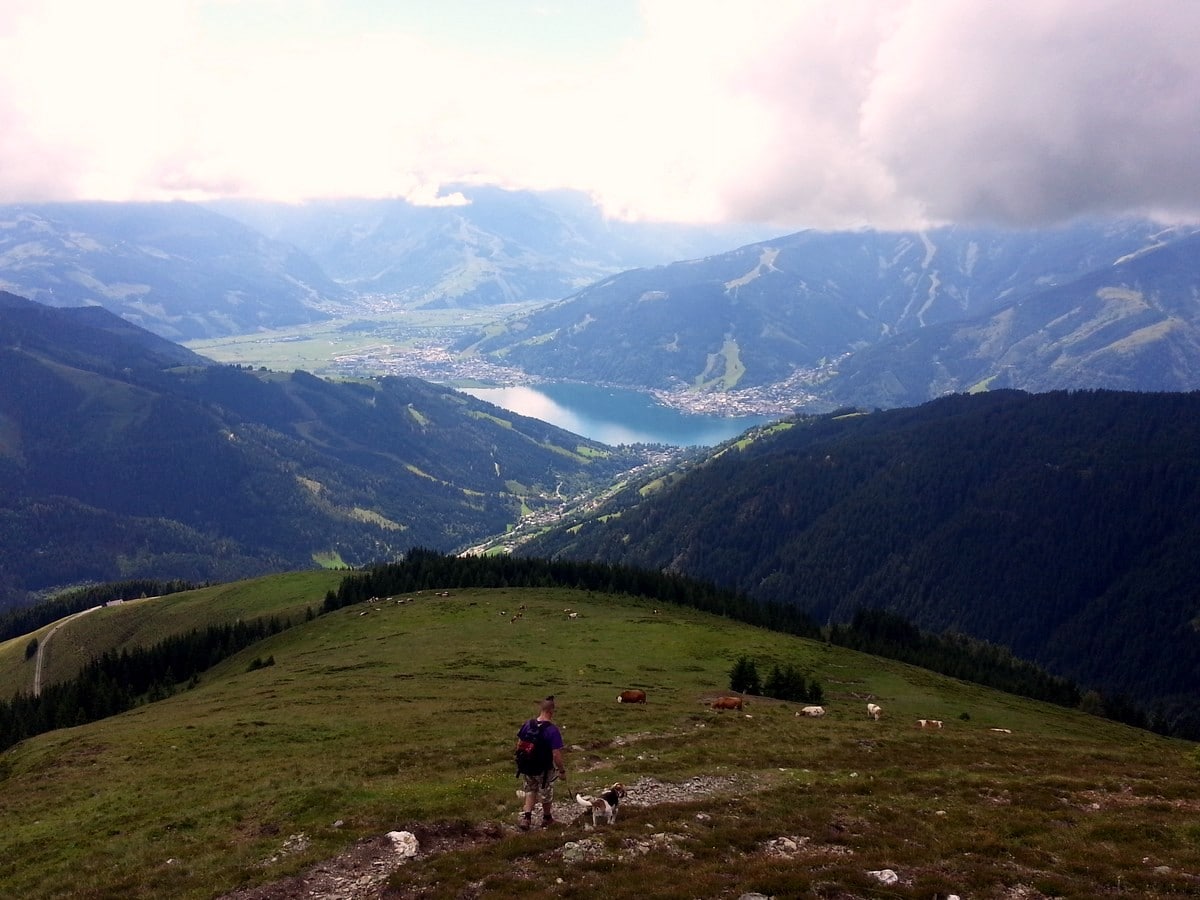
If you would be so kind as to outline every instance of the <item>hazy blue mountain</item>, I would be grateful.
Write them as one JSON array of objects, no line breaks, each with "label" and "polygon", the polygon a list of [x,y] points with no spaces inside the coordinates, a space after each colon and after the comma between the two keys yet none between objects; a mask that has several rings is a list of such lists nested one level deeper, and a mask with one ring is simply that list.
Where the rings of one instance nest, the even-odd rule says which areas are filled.
[{"label": "hazy blue mountain", "polygon": [[331,277],[363,296],[404,306],[475,307],[517,301],[555,301],[607,276],[636,267],[723,251],[769,235],[775,230],[744,226],[694,226],[666,223],[628,223],[605,219],[598,207],[583,194],[567,191],[535,192],[464,186],[456,188],[470,203],[451,206],[418,206],[401,199],[311,201],[297,205],[252,201],[219,201],[211,207],[237,218],[270,237],[293,244],[318,261]]},{"label": "hazy blue mountain", "polygon": [[366,382],[329,382],[303,372],[287,374],[216,365],[97,308],[54,309],[0,293],[0,605],[20,601],[27,592],[82,582],[144,577],[225,580],[270,571],[312,567],[318,559],[355,565],[389,558],[415,545],[451,550],[504,529],[559,490],[571,495],[632,465],[631,457],[546,424],[416,379],[391,378]]},{"label": "hazy blue mountain", "polygon": [[247,332],[322,320],[348,296],[346,290],[328,278],[313,261],[295,248],[267,238],[239,222],[196,205],[177,203],[67,203],[0,206],[0,288],[55,306],[99,305],[157,334],[179,341]]},{"label": "hazy blue mountain", "polygon": [[[1166,266],[1167,244],[1180,236],[1147,222],[1082,223],[1041,232],[943,228],[925,233],[801,232],[702,259],[622,273],[589,287],[568,298],[509,321],[503,333],[491,333],[461,346],[546,377],[605,382],[639,388],[738,389],[776,384],[809,372],[812,391],[821,397],[823,381],[869,348],[912,347],[914,360],[934,365],[924,341],[924,330],[982,316],[1025,298],[1028,315],[1036,315],[1037,295],[1111,268],[1121,260],[1157,247]],[[886,396],[886,387],[863,381],[864,396]],[[920,402],[931,394],[905,394],[906,402]],[[1122,340],[1120,328],[1108,332],[1112,341]],[[1180,303],[1194,302],[1190,286]],[[1027,356],[1022,364],[1036,366],[1038,357]],[[854,394],[831,390],[843,400]],[[1176,287],[1190,276],[1181,272]]]}]

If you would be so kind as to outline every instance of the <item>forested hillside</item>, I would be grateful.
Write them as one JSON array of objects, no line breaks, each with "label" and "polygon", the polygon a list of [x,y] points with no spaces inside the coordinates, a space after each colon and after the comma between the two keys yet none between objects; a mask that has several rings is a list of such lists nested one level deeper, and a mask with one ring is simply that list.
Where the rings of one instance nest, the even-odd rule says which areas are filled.
[{"label": "forested hillside", "polygon": [[1087,392],[1034,395],[1007,391],[947,397],[916,408],[793,419],[744,442],[716,451],[707,461],[643,499],[636,485],[590,520],[543,535],[520,552],[660,568],[714,581],[760,599],[795,604],[821,622],[846,622],[860,608],[890,609],[929,631],[953,630],[1002,644],[1056,673],[1167,708],[1183,707],[1200,687],[1200,641],[1196,629],[1200,575],[1200,395]]},{"label": "forested hillside", "polygon": [[577,491],[594,480],[603,483],[632,462],[626,455],[538,421],[512,415],[481,401],[413,378],[331,383],[300,371],[289,374],[218,366],[98,309],[50,309],[6,294],[0,313],[0,606],[21,603],[31,592],[86,582],[150,577],[225,581],[271,571],[387,560],[414,544],[448,550],[504,529],[557,490]]}]

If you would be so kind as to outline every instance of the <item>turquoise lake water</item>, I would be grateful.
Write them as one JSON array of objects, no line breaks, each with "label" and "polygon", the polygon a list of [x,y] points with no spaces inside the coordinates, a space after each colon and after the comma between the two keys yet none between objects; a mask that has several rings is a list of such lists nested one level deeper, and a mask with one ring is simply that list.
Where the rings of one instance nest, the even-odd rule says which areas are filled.
[{"label": "turquoise lake water", "polygon": [[712,446],[737,436],[750,427],[772,421],[772,417],[756,416],[731,418],[686,413],[660,404],[651,395],[635,391],[564,383],[546,383],[533,386],[459,389],[465,393],[521,415],[537,418],[575,433],[609,445],[640,443],[654,443],[678,446]]}]

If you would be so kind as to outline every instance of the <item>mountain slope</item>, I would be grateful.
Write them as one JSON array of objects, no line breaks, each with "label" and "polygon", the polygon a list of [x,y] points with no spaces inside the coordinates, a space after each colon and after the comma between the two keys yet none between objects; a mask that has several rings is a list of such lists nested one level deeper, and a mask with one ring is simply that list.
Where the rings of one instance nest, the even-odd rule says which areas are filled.
[{"label": "mountain slope", "polygon": [[449,549],[503,530],[543,497],[609,477],[631,462],[627,456],[538,421],[518,417],[459,393],[413,379],[334,384],[301,372],[287,374],[215,366],[98,310],[51,310],[8,296],[0,306],[0,596],[11,604],[26,592],[77,582],[142,576],[207,580],[310,566],[318,559],[356,564],[393,556],[414,544]]},{"label": "mountain slope", "polygon": [[173,366],[210,366],[212,362],[190,350],[121,319],[101,307],[53,308],[0,290],[0,340],[6,348],[18,348],[32,353],[53,354],[62,362],[100,370],[108,363],[118,363],[123,368],[152,371]]},{"label": "mountain slope", "polygon": [[914,409],[799,419],[722,450],[658,490],[637,484],[585,523],[564,526],[526,544],[520,552],[666,569],[715,582],[761,599],[796,604],[819,621],[846,621],[859,606],[887,608],[931,631],[950,629],[1006,645],[1013,651],[1079,683],[1153,702],[1188,703],[1200,686],[1200,638],[1194,625],[1200,612],[1193,587],[1200,569],[1200,394],[1095,393],[1031,395],[1007,391],[945,398]]},{"label": "mountain slope", "polygon": [[[1115,888],[1142,896],[1181,897],[1193,894],[1200,851],[1192,837],[1200,796],[1194,777],[1193,746],[813,641],[794,638],[669,605],[559,588],[427,591],[393,603],[353,606],[297,625],[206,672],[192,688],[118,717],[33,738],[5,753],[0,767],[0,892],[7,896],[68,896],[283,898],[308,895],[316,885],[337,896],[362,896],[381,887],[412,897],[548,895],[603,896],[868,896],[889,890],[920,896],[1102,896]],[[549,693],[557,695],[570,772],[554,802],[560,828],[517,834],[511,738],[535,701]],[[729,668],[742,655],[795,665],[826,686],[828,715],[818,720],[796,717],[797,705],[752,698],[745,714],[718,713],[703,702],[727,688]],[[67,626],[82,644],[94,633],[116,633],[155,606],[195,609],[196,597],[184,594],[96,611]],[[630,789],[615,826],[587,832],[572,798],[619,780]],[[280,608],[269,586],[246,584],[239,604],[249,618]],[[387,833],[403,829],[418,837],[419,855],[403,862]],[[631,685],[648,690],[647,705],[617,705],[614,694]],[[886,889],[872,872],[893,869],[902,884]],[[885,708],[880,722],[863,715],[867,696]],[[917,717],[944,720],[941,731],[917,730]],[[525,604],[518,624],[502,613]]]},{"label": "mountain slope", "polygon": [[0,288],[55,306],[99,305],[136,324],[175,341],[236,334],[323,320],[348,294],[296,248],[269,239],[233,220],[192,204],[178,203],[73,203],[0,206]]},{"label": "mountain slope", "polygon": [[516,301],[556,300],[602,278],[630,268],[724,249],[765,236],[762,229],[631,223],[608,220],[587,196],[569,191],[530,192],[466,185],[448,191],[464,200],[458,205],[418,206],[400,199],[313,201],[297,205],[244,201],[220,201],[211,207],[243,221],[265,234],[303,249],[332,277],[363,297],[363,306],[477,307]]},{"label": "mountain slope", "polygon": [[1139,253],[1060,286],[1036,292],[983,317],[939,325],[879,342],[839,363],[837,374],[820,388],[830,402],[889,407],[915,404],[943,393],[968,390],[981,385],[1039,391],[1084,387],[1153,391],[1188,390],[1200,385],[1200,236],[1191,236]]},{"label": "mountain slope", "polygon": [[[649,389],[730,390],[789,384],[794,405],[826,403],[823,381],[869,347],[911,346],[923,365],[936,366],[922,340],[926,329],[980,316],[1053,285],[1072,283],[1122,259],[1168,243],[1176,235],[1145,222],[1086,224],[1039,232],[1004,232],[945,228],[926,233],[802,232],[703,259],[624,273],[597,284],[561,302],[520,317],[459,347],[547,377],[604,382]],[[882,396],[887,379],[882,380],[847,386]],[[1023,360],[1035,379],[1038,359]],[[1180,299],[1196,306],[1191,287]],[[957,356],[946,352],[947,364],[955,364]],[[1044,353],[1055,352],[1048,337]],[[1190,377],[1200,368],[1193,361]]]}]

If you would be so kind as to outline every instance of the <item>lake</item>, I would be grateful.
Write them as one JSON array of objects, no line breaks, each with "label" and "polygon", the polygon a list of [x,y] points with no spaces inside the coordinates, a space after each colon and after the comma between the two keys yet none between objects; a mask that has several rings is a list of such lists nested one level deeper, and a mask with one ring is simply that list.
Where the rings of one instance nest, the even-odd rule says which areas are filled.
[{"label": "lake", "polygon": [[654,443],[678,446],[712,446],[739,435],[748,428],[775,420],[768,416],[724,417],[687,413],[659,404],[652,395],[635,391],[565,383],[545,383],[532,386],[477,388],[458,388],[463,392],[518,414],[539,419],[585,437],[610,445],[641,443]]}]

